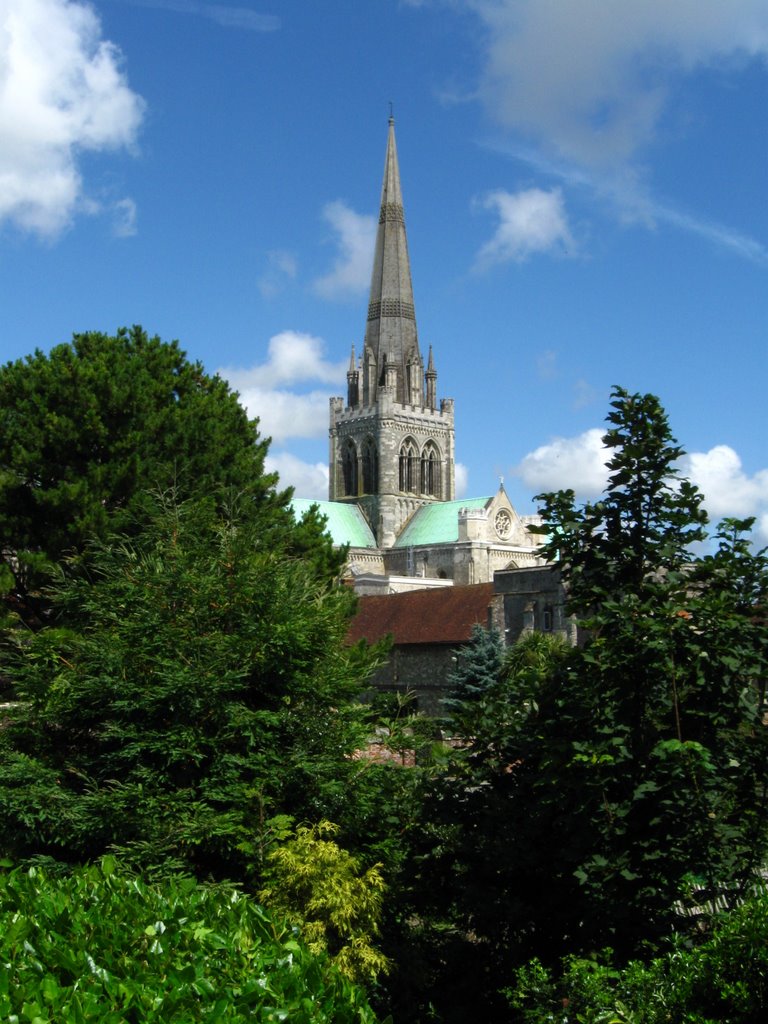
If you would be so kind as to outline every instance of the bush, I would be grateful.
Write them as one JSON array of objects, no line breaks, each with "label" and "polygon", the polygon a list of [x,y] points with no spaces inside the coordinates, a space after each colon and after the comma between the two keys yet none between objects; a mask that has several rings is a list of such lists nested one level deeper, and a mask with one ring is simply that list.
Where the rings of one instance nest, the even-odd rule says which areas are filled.
[{"label": "bush", "polygon": [[649,962],[632,961],[620,971],[611,962],[610,950],[595,958],[566,957],[559,972],[552,972],[535,959],[518,972],[515,986],[505,992],[519,1024],[580,1022],[584,1024],[760,1024],[768,1013],[768,897],[765,893],[747,901],[736,910],[715,920],[706,939],[693,948],[679,935],[672,938],[670,952]]},{"label": "bush", "polygon": [[312,955],[296,938],[295,934],[232,886],[202,886],[187,877],[174,876],[152,886],[119,872],[114,858],[105,858],[98,865],[58,878],[37,867],[0,874],[0,1019],[37,1024],[56,1022],[111,1024],[220,1022],[230,1024],[291,1020],[291,1024],[374,1024],[375,1020],[364,993],[345,978],[325,958]]}]

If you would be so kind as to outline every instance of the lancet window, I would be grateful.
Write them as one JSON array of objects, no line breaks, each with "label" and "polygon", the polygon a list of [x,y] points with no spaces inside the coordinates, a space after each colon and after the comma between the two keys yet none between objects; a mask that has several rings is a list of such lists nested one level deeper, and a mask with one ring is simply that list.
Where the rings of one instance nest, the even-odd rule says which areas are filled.
[{"label": "lancet window", "polygon": [[399,456],[399,488],[401,492],[416,492],[418,483],[418,456],[416,446],[412,439],[406,439],[401,446]]},{"label": "lancet window", "polygon": [[373,438],[369,437],[364,442],[362,450],[362,458],[363,494],[374,494],[378,492],[378,452]]},{"label": "lancet window", "polygon": [[439,452],[434,442],[429,441],[424,446],[421,457],[421,493],[431,496],[439,497],[441,492],[441,462]]},{"label": "lancet window", "polygon": [[357,449],[355,443],[350,439],[345,444],[342,455],[342,468],[344,483],[344,492],[345,496],[357,496],[358,492],[358,466]]}]

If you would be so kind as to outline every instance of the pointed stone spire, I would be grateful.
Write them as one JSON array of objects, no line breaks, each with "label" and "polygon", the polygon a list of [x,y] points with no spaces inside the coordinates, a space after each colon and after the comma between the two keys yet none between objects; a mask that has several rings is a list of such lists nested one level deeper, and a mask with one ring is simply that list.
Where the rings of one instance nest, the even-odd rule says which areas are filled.
[{"label": "pointed stone spire", "polygon": [[[393,119],[390,115],[387,148],[371,285],[364,350],[367,357],[375,367],[376,379],[372,391],[385,384],[384,367],[386,362],[390,382],[394,370],[396,375],[395,401],[402,403],[412,400],[406,366],[421,364],[416,327],[414,304]],[[375,395],[367,395],[370,401]]]}]

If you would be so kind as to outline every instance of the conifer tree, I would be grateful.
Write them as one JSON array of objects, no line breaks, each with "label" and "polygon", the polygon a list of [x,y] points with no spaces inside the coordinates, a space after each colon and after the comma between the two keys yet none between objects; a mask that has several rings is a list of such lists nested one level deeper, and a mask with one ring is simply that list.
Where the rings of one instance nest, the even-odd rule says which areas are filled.
[{"label": "conifer tree", "polygon": [[363,652],[343,645],[354,596],[345,588],[327,584],[310,562],[264,548],[260,521],[235,509],[220,514],[212,500],[181,503],[160,501],[139,535],[95,544],[59,577],[50,594],[54,624],[36,632],[18,631],[1,657],[15,683],[17,702],[7,713],[0,734],[0,849],[16,858],[44,854],[76,862],[116,848],[141,866],[176,866],[219,877],[243,877],[253,862],[250,852],[267,819],[281,813],[303,818],[342,817],[360,765],[349,757],[363,740],[362,710],[355,702],[368,666]]}]

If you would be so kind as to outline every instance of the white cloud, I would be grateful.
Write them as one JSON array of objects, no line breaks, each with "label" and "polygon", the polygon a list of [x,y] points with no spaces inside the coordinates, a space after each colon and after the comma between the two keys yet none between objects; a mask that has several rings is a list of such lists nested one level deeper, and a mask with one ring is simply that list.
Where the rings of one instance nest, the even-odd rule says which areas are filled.
[{"label": "white cloud", "polygon": [[581,0],[577,3],[564,3],[560,0],[471,0],[488,30],[486,64],[479,92],[493,116],[503,125],[520,131],[564,157],[586,165],[617,164],[630,159],[653,138],[674,76],[702,67],[768,55],[768,7],[763,0],[644,0]]},{"label": "white cloud", "polygon": [[[700,489],[704,496],[704,506],[714,523],[724,517],[756,517],[756,533],[762,544],[768,542],[768,469],[759,470],[752,476],[747,474],[737,453],[727,445],[718,445],[706,452],[686,454],[678,468],[681,477],[688,479]],[[607,481],[606,458],[608,453],[602,444],[603,429],[593,428],[574,438],[557,438],[527,454],[514,471],[534,493],[571,488],[575,491],[578,500],[594,499],[604,490]]]},{"label": "white cloud", "polygon": [[240,390],[240,400],[251,418],[259,417],[261,436],[270,436],[275,443],[280,444],[289,439],[321,437],[328,432],[329,396],[327,391],[314,391],[307,394],[298,394],[285,390],[274,390],[251,387]]},{"label": "white cloud", "polygon": [[558,188],[548,192],[535,187],[514,194],[501,190],[492,191],[480,202],[484,208],[495,210],[499,216],[499,224],[493,237],[480,248],[475,261],[475,268],[481,270],[495,264],[510,261],[522,262],[533,254],[552,251],[562,254],[573,250],[574,242],[568,226],[562,195]]},{"label": "white cloud", "polygon": [[528,488],[535,493],[572,488],[579,499],[593,498],[602,492],[607,480],[606,461],[606,450],[602,443],[603,429],[593,428],[574,438],[559,437],[527,454],[522,461],[513,471],[515,475],[520,476]]},{"label": "white cloud", "polygon": [[240,395],[241,402],[251,417],[259,417],[261,433],[279,444],[290,438],[309,438],[322,436],[328,431],[329,389],[316,389],[302,393],[300,387],[308,382],[320,382],[338,387],[345,379],[347,363],[328,363],[323,356],[324,347],[322,339],[301,332],[285,331],[270,338],[267,362],[248,368],[223,368],[218,371]]},{"label": "white cloud", "polygon": [[100,22],[91,7],[73,0],[0,0],[0,219],[45,236],[54,236],[68,225],[81,203],[85,209],[84,187],[78,165],[78,151],[98,151],[130,148],[135,142],[143,114],[143,100],[129,89],[121,64],[120,51],[111,43],[101,38]]},{"label": "white cloud", "polygon": [[704,505],[713,520],[728,516],[737,518],[756,517],[761,524],[764,539],[768,541],[768,469],[759,470],[753,477],[745,474],[740,456],[728,445],[718,445],[703,453],[690,453],[682,460],[681,473],[695,484],[705,496]]},{"label": "white cloud", "polygon": [[301,381],[315,380],[333,384],[338,384],[345,380],[347,366],[345,362],[331,363],[323,358],[324,346],[322,339],[302,332],[287,330],[271,338],[268,345],[268,362],[244,369],[226,368],[219,371],[220,375],[226,378],[235,390],[242,391],[249,388],[268,388],[287,383],[295,384]]},{"label": "white cloud", "polygon": [[365,292],[369,286],[377,226],[374,216],[357,214],[342,201],[338,200],[327,204],[323,209],[323,216],[337,234],[338,255],[330,272],[314,281],[312,286],[314,293],[325,299],[341,299]]},{"label": "white cloud", "polygon": [[293,486],[296,497],[323,500],[328,500],[329,471],[326,463],[308,463],[287,452],[279,452],[273,455],[269,454],[265,460],[265,467],[268,472],[278,472],[281,487]]}]

